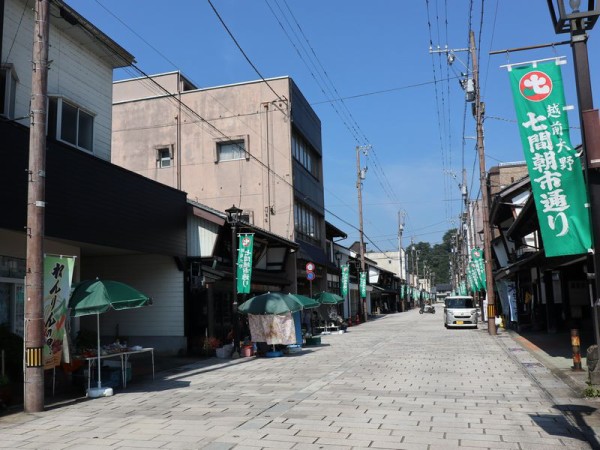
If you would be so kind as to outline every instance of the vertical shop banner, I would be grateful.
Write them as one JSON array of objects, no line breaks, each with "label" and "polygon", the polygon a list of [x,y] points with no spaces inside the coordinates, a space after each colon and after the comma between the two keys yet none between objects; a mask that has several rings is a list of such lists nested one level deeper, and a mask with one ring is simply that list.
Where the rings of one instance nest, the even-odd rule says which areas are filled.
[{"label": "vertical shop banner", "polygon": [[517,120],[525,155],[546,256],[550,257],[587,253],[591,246],[590,217],[586,206],[588,199],[581,162],[570,141],[568,120],[566,112],[562,78],[559,64],[560,60],[509,68],[510,81],[517,115]]},{"label": "vertical shop banner", "polygon": [[365,272],[360,272],[360,297],[362,298],[366,298],[367,294],[366,283],[366,279],[367,273]]},{"label": "vertical shop banner", "polygon": [[471,259],[473,264],[474,270],[474,277],[477,284],[478,290],[485,290],[487,286],[486,285],[486,280],[485,265],[483,257],[483,252],[480,248],[476,247],[471,250]]},{"label": "vertical shop banner", "polygon": [[349,267],[347,264],[342,266],[342,273],[341,292],[341,296],[345,298],[346,297],[348,293],[349,283]]},{"label": "vertical shop banner", "polygon": [[476,285],[473,273],[472,263],[469,263],[467,267],[466,275],[467,279],[467,286],[469,291],[475,292],[478,290],[478,286]]},{"label": "vertical shop banner", "polygon": [[44,369],[51,369],[60,365],[63,355],[63,342],[65,335],[68,301],[70,295],[75,257],[61,256],[44,256],[43,288],[44,322],[44,346],[43,351]]},{"label": "vertical shop banner", "polygon": [[252,269],[253,253],[253,242],[254,234],[238,234],[238,249],[237,272],[237,292],[244,294],[250,293]]}]

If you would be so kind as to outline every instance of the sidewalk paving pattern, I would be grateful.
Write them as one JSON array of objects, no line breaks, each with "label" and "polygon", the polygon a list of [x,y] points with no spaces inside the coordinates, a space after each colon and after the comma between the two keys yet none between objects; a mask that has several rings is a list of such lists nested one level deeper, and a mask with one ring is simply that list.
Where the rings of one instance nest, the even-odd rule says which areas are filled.
[{"label": "sidewalk paving pattern", "polygon": [[280,358],[245,358],[209,365],[204,361],[159,374],[154,382],[133,383],[113,396],[64,404],[36,414],[18,413],[0,417],[0,447],[16,449],[200,449],[352,449],[366,448],[389,449],[578,449],[599,448],[600,420],[597,401],[580,399],[570,385],[562,379],[548,361],[548,368],[515,334],[501,331],[497,337],[489,336],[484,325],[477,330],[445,330],[441,315],[419,315],[416,309],[405,313],[389,315],[348,330],[347,334],[322,336],[322,345]]}]

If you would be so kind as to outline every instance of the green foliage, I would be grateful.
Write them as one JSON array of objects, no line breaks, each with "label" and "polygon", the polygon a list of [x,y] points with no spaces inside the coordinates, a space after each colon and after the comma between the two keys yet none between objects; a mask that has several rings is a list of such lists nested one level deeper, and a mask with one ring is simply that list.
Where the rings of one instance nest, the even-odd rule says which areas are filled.
[{"label": "green foliage", "polygon": [[[419,261],[419,272],[421,276],[425,263],[435,275],[433,280],[434,284],[450,283],[449,268],[449,263],[452,251],[452,238],[456,233],[456,229],[449,229],[444,235],[442,239],[442,243],[433,245],[427,242],[419,242],[414,244],[415,249],[420,252]],[[409,269],[412,273],[416,273],[416,266],[412,266],[411,255],[409,255]]]},{"label": "green foliage", "polygon": [[[4,350],[5,356],[5,374],[10,380],[19,381],[19,382],[23,380],[23,339],[19,336],[9,331],[8,326],[0,326],[0,350]],[[0,379],[0,385],[3,383]]]},{"label": "green foliage", "polygon": [[584,397],[589,398],[595,398],[600,397],[600,387],[591,385],[588,381],[588,387],[585,388],[583,392]]}]

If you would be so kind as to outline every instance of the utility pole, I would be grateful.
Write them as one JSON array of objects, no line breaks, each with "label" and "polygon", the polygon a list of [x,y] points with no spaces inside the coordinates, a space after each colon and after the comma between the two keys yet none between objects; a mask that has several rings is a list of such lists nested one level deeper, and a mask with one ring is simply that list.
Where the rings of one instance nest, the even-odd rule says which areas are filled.
[{"label": "utility pole", "polygon": [[410,271],[409,273],[408,263],[406,268],[407,272],[407,289],[410,288],[410,293],[411,305],[414,306],[413,300],[413,289],[412,280],[414,272],[414,250],[415,252],[414,243],[414,237],[411,237],[410,247],[410,251],[407,251],[407,263],[408,261],[408,256],[410,256]]},{"label": "utility pole", "polygon": [[357,173],[357,183],[356,183],[358,194],[359,222],[360,244],[360,258],[361,270],[359,276],[359,302],[362,296],[363,314],[365,323],[367,321],[368,315],[366,305],[366,297],[363,297],[360,287],[360,276],[366,276],[365,269],[365,256],[363,224],[362,197],[362,180],[364,180],[366,176],[367,168],[361,169],[360,164],[360,152],[361,150],[366,156],[371,146],[357,146],[356,149]]},{"label": "utility pole", "polygon": [[[404,273],[403,266],[404,268],[402,252],[403,254],[402,239],[404,228],[404,217],[405,213],[402,209],[398,213],[398,235],[399,255],[398,259],[399,265],[399,270],[398,274],[400,279]],[[404,306],[404,299],[400,298],[401,307],[401,311],[404,311],[405,307]]]},{"label": "utility pole", "polygon": [[24,340],[25,354],[24,385],[24,409],[26,413],[42,412],[44,407],[44,366],[43,357],[44,335],[43,300],[43,253],[45,206],[45,178],[47,103],[49,16],[49,0],[36,0],[35,11],[35,21],[33,43],[31,113],[28,174],[29,180],[27,205],[26,298],[24,309]]},{"label": "utility pole", "polygon": [[479,160],[480,176],[480,183],[482,195],[483,222],[484,240],[484,251],[486,282],[486,292],[488,303],[487,309],[488,327],[488,333],[491,335],[496,335],[495,318],[496,313],[495,304],[495,295],[493,285],[491,235],[491,230],[489,220],[489,196],[485,163],[483,124],[483,118],[485,105],[480,99],[480,89],[478,64],[474,32],[470,30],[470,50],[473,66],[473,77],[475,89],[475,98],[474,109],[476,124],[477,146]]},{"label": "utility pole", "polygon": [[416,278],[417,288],[420,289],[419,269],[420,250],[417,249],[416,252]]},{"label": "utility pole", "polygon": [[411,287],[415,287],[417,285],[413,286],[413,283],[415,271],[415,252],[416,250],[414,244],[414,237],[411,237],[410,252],[411,260],[410,269]]}]

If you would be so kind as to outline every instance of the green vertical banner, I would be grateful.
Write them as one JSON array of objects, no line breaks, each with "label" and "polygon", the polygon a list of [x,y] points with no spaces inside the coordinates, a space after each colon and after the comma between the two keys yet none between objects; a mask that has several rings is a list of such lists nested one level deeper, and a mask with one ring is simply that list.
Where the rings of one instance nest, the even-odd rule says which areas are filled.
[{"label": "green vertical banner", "polygon": [[347,264],[342,266],[342,270],[341,291],[341,296],[345,298],[346,297],[348,293],[349,283],[349,264],[348,266]]},{"label": "green vertical banner", "polygon": [[45,369],[50,369],[60,365],[63,358],[63,352],[67,348],[62,346],[65,336],[68,302],[70,294],[74,267],[75,257],[65,256],[44,256],[43,289],[44,324],[44,341],[43,356]]},{"label": "green vertical banner", "polygon": [[483,252],[480,248],[476,247],[471,250],[471,258],[474,270],[474,275],[475,281],[479,290],[486,290],[486,280],[485,265],[483,257]]},{"label": "green vertical banner", "polygon": [[360,297],[362,298],[366,298],[367,294],[366,283],[366,272],[360,272]]},{"label": "green vertical banner", "polygon": [[465,281],[461,281],[459,287],[459,295],[464,296],[468,295],[467,294],[466,283]]},{"label": "green vertical banner", "polygon": [[472,265],[471,261],[467,267],[466,273],[467,283],[468,290],[475,292],[479,289],[475,281]]},{"label": "green vertical banner", "polygon": [[587,191],[584,181],[581,160],[571,145],[561,72],[559,65],[565,60],[558,59],[552,62],[536,63],[509,68],[509,74],[517,116],[517,120],[525,155],[546,256],[550,257],[587,253],[591,246],[590,218],[587,207],[588,201]]},{"label": "green vertical banner", "polygon": [[253,242],[254,234],[238,234],[238,248],[237,271],[237,292],[242,294],[246,293],[250,293],[253,255]]}]

